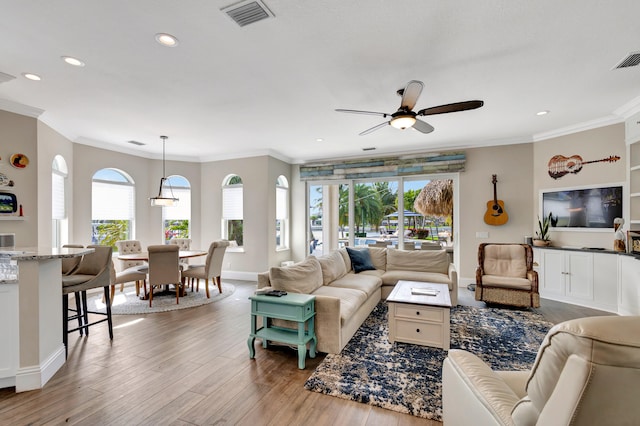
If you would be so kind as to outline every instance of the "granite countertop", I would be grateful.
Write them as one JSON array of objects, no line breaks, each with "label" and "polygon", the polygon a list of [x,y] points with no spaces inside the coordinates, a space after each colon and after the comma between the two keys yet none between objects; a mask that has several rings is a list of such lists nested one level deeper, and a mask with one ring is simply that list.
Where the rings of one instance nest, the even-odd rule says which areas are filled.
[{"label": "granite countertop", "polygon": [[604,253],[609,254],[622,255],[634,257],[640,259],[640,254],[636,253],[620,252],[609,249],[600,248],[596,247],[589,247],[567,246],[535,246],[532,248],[547,250],[565,250],[585,252],[598,253]]},{"label": "granite countertop", "polygon": [[[94,248],[51,248],[37,247],[33,248],[29,247],[16,247],[14,248],[0,248],[0,260],[4,260],[5,265],[1,265],[3,270],[0,273],[0,285],[5,284],[14,284],[18,283],[19,267],[14,263],[17,261],[38,261],[59,258],[69,258],[78,257],[93,252]],[[10,259],[8,262],[6,258]]]},{"label": "granite countertop", "polygon": [[81,256],[85,254],[91,253],[95,250],[91,248],[60,248],[30,247],[16,247],[11,249],[5,248],[0,250],[0,256],[7,256],[14,260],[42,260],[58,258],[71,258]]}]

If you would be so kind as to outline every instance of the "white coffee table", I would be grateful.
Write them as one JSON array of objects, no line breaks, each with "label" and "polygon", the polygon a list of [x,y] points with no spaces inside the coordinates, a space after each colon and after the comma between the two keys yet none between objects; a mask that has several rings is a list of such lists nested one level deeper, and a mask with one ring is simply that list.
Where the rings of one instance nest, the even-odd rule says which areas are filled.
[{"label": "white coffee table", "polygon": [[[397,341],[414,344],[441,348],[446,350],[450,349],[450,313],[451,303],[448,286],[444,284],[399,280],[387,299],[388,305],[389,340],[392,344]],[[434,295],[416,294],[429,292],[429,290],[433,290]]]}]

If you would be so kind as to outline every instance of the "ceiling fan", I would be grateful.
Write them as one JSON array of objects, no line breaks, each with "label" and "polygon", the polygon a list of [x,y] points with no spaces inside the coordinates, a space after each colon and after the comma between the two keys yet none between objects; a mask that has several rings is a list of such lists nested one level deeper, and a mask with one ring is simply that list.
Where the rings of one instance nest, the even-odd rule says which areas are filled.
[{"label": "ceiling fan", "polygon": [[429,133],[433,131],[434,127],[424,121],[417,119],[417,117],[475,109],[483,106],[484,102],[480,100],[474,100],[442,105],[423,109],[415,113],[413,109],[422,91],[424,84],[420,81],[412,80],[407,83],[406,88],[397,90],[398,95],[402,96],[401,104],[399,108],[396,112],[391,114],[379,112],[365,111],[345,109],[336,109],[337,112],[341,112],[372,115],[378,115],[384,117],[392,117],[389,121],[381,123],[362,132],[358,135],[365,135],[373,132],[387,125],[390,125],[398,129],[404,129],[412,127],[417,130],[423,133]]}]

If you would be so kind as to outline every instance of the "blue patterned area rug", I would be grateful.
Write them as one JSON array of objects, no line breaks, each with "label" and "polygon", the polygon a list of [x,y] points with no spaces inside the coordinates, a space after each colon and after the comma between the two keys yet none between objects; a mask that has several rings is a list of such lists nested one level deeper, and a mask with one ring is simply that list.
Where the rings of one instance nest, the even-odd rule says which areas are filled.
[{"label": "blue patterned area rug", "polygon": [[[381,301],[340,354],[328,354],[305,384],[306,389],[325,394],[372,405],[425,418],[441,421],[442,412],[441,393],[441,368],[447,352],[440,349],[396,342],[391,345],[388,340],[387,303]],[[527,370],[533,364],[539,346],[552,324],[548,322],[539,314],[526,310],[458,306],[451,309],[451,348],[467,350],[475,354],[497,370]]]}]

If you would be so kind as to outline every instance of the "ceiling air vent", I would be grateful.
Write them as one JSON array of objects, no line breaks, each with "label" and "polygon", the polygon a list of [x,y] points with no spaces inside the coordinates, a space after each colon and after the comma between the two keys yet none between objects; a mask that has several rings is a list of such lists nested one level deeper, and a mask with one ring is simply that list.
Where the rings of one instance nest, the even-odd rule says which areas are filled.
[{"label": "ceiling air vent", "polygon": [[618,69],[636,66],[640,64],[640,52],[631,52],[617,64],[614,68],[614,69]]},{"label": "ceiling air vent", "polygon": [[126,142],[128,142],[128,143],[139,146],[143,146],[147,144],[138,141],[132,140],[130,140]]},{"label": "ceiling air vent", "polygon": [[270,17],[274,17],[273,13],[269,10],[265,4],[257,0],[244,1],[225,7],[220,10],[224,12],[241,27],[266,19]]}]

